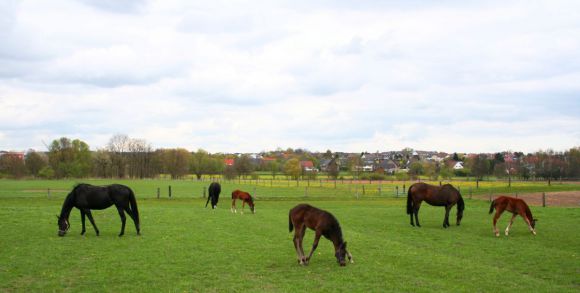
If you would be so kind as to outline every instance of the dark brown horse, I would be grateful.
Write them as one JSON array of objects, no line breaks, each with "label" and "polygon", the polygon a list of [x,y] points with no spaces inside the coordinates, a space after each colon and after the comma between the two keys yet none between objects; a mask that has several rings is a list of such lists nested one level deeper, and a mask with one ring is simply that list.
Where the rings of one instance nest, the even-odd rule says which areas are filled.
[{"label": "dark brown horse", "polygon": [[[347,255],[351,263],[354,263],[352,256],[347,250],[347,243],[343,241],[341,228],[336,218],[330,213],[307,204],[299,204],[289,211],[289,230],[291,233],[295,226],[295,232],[293,240],[298,257],[298,262],[302,265],[307,265],[313,253],[317,247],[320,237],[323,236],[333,242],[335,250],[335,256],[340,266],[346,266],[346,257]],[[303,238],[307,228],[313,229],[316,233],[312,249],[308,257],[305,257],[303,246]]]},{"label": "dark brown horse", "polygon": [[412,226],[415,226],[413,219],[414,214],[417,226],[420,227],[418,216],[419,209],[423,200],[433,206],[444,206],[446,211],[443,226],[445,228],[450,227],[449,220],[449,214],[452,207],[457,203],[457,225],[460,225],[465,205],[461,195],[459,191],[449,184],[446,184],[442,186],[436,186],[423,183],[415,183],[408,189],[407,208],[407,212],[410,216],[410,222]]},{"label": "dark brown horse", "polygon": [[528,225],[529,229],[533,235],[536,235],[535,226],[537,219],[533,218],[531,211],[527,204],[521,199],[510,197],[504,196],[500,196],[491,202],[489,213],[490,214],[493,212],[494,208],[497,210],[493,219],[493,225],[494,231],[496,236],[499,237],[499,231],[497,228],[496,224],[502,213],[507,210],[513,214],[508,225],[505,231],[505,235],[508,236],[511,227],[516,216],[519,215],[523,218]]},{"label": "dark brown horse", "polygon": [[75,207],[80,210],[81,216],[82,228],[81,235],[85,234],[85,216],[87,216],[95,230],[97,236],[99,235],[99,231],[93,219],[91,210],[100,210],[105,209],[113,205],[117,208],[122,223],[120,237],[124,234],[126,219],[125,212],[129,215],[134,222],[138,236],[140,233],[139,214],[134,193],[129,187],[123,185],[115,184],[107,186],[95,186],[88,184],[78,184],[68,195],[63,204],[60,215],[58,216],[59,236],[64,236],[70,227],[69,218],[70,213],[73,207]]},{"label": "dark brown horse", "polygon": [[243,191],[237,190],[236,190],[232,192],[232,205],[231,210],[233,213],[237,213],[236,200],[238,199],[242,200],[243,204],[242,205],[242,209],[241,213],[243,214],[243,211],[246,203],[250,206],[250,210],[254,213],[255,213],[255,209],[254,202],[252,196],[248,193]]}]

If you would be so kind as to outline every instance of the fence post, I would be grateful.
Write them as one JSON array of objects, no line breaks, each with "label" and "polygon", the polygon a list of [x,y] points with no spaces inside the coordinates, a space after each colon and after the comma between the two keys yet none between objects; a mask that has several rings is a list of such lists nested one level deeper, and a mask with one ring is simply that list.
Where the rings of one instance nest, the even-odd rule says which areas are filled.
[{"label": "fence post", "polygon": [[365,187],[363,183],[362,188],[362,194],[365,195]]},{"label": "fence post", "polygon": [[158,186],[157,191],[157,199],[161,198],[160,197],[160,189]]},{"label": "fence post", "polygon": [[172,196],[172,191],[171,186],[170,184],[168,188],[169,194],[169,198],[173,197]]},{"label": "fence post", "polygon": [[395,187],[396,191],[396,198],[398,198],[399,193],[399,189],[398,185]]},{"label": "fence post", "polygon": [[515,196],[517,199],[518,197],[518,193],[516,191]]},{"label": "fence post", "polygon": [[545,192],[543,192],[542,199],[542,206],[545,207],[546,207],[546,196]]},{"label": "fence post", "polygon": [[472,189],[473,188],[469,187],[469,198],[472,199]]},{"label": "fence post", "polygon": [[50,188],[48,188],[47,193],[47,198],[51,199],[50,198],[51,194],[50,193]]},{"label": "fence post", "polygon": [[337,186],[337,183],[335,178],[334,183],[334,187],[336,190]]},{"label": "fence post", "polygon": [[379,194],[379,197],[382,196],[382,187],[380,183],[379,184],[378,190]]}]

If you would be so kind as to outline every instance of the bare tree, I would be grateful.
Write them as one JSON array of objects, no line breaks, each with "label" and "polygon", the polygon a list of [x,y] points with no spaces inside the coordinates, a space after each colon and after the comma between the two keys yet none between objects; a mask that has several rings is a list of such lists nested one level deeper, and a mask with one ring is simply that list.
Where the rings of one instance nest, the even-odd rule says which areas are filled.
[{"label": "bare tree", "polygon": [[108,143],[107,148],[110,152],[111,159],[112,165],[113,176],[120,178],[125,177],[126,173],[126,167],[127,161],[126,154],[129,148],[129,142],[130,140],[128,136],[124,134],[117,134],[112,137]]}]

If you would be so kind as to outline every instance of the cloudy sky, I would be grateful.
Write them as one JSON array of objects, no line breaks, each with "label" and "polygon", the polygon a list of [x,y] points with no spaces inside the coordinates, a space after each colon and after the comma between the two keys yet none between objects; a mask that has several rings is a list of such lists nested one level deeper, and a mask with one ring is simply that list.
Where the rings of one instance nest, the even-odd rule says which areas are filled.
[{"label": "cloudy sky", "polygon": [[183,147],[192,150],[202,148],[212,152],[256,152],[290,147],[321,151],[373,151],[399,150],[405,147],[452,152],[493,152],[507,150],[530,152],[545,149],[564,150],[580,145],[580,1],[211,1],[73,0],[20,1],[4,0],[0,2],[0,150],[46,149],[44,144],[63,136],[87,142],[93,150],[104,147],[115,133],[145,140],[155,148]]}]

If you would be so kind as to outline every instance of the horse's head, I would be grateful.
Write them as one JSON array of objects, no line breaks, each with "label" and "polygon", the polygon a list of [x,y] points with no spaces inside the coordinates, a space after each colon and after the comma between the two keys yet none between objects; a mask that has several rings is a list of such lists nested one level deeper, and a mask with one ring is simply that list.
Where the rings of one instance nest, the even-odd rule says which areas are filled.
[{"label": "horse's head", "polygon": [[57,216],[58,221],[57,223],[59,228],[58,235],[59,236],[63,236],[66,234],[70,227],[70,225],[68,221],[69,220],[64,217],[61,217]]},{"label": "horse's head", "polygon": [[346,266],[346,258],[347,252],[346,247],[347,243],[345,242],[343,242],[343,243],[339,245],[338,249],[336,250],[335,255],[340,266]]},{"label": "horse's head", "polygon": [[248,201],[249,207],[250,205],[250,209],[254,215],[255,213],[255,207],[254,203],[253,198],[250,197]]},{"label": "horse's head", "polygon": [[461,222],[463,215],[463,210],[459,211],[457,213],[457,220],[456,224],[459,226]]}]

